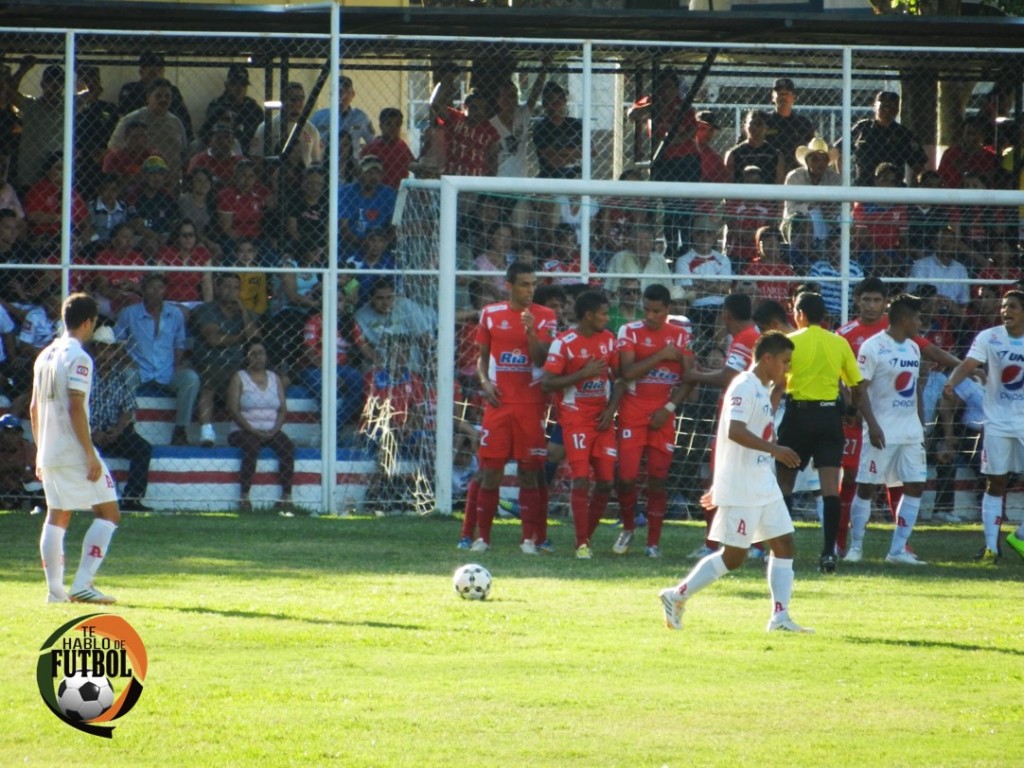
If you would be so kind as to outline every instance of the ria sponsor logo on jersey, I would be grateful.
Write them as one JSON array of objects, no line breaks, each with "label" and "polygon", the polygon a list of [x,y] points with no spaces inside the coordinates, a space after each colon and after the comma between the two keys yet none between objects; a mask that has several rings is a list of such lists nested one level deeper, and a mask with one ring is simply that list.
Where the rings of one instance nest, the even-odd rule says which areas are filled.
[{"label": "ria sponsor logo on jersey", "polygon": [[528,366],[530,358],[519,350],[511,350],[513,351],[502,352],[498,358],[498,365],[513,368],[522,368]]},{"label": "ria sponsor logo on jersey", "polygon": [[645,382],[668,383],[674,384],[678,382],[679,376],[675,373],[669,370],[660,368],[654,368],[642,377],[641,381]]}]

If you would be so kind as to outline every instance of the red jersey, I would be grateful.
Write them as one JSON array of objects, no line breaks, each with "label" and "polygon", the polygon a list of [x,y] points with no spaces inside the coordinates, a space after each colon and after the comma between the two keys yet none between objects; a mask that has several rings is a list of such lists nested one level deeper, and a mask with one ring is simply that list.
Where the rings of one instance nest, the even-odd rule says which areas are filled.
[{"label": "red jersey", "polygon": [[400,138],[390,141],[378,136],[364,147],[361,154],[362,157],[375,156],[381,160],[382,168],[382,183],[397,190],[402,180],[409,176],[409,165],[416,159],[406,142]]},{"label": "red jersey", "polygon": [[[319,357],[322,348],[323,330],[322,314],[318,313],[309,318],[306,322],[303,331],[303,344]],[[351,340],[342,333],[337,333],[336,360],[338,366],[348,365],[349,355],[354,345],[358,343],[362,336],[358,323],[352,323],[352,336]]]},{"label": "red jersey", "polygon": [[232,214],[232,221],[231,225],[238,237],[247,238],[258,238],[261,233],[261,227],[264,209],[270,193],[262,185],[257,185],[244,194],[234,187],[226,187],[218,193],[217,211]]},{"label": "red jersey", "polygon": [[[643,320],[624,324],[619,330],[617,348],[620,355],[627,350],[634,354],[634,361],[639,362],[657,353],[667,346],[676,346],[692,357],[690,346],[690,333],[681,326],[667,321],[659,330],[651,330]],[[682,362],[663,362],[629,384],[623,400],[650,412],[667,404],[674,387],[681,382],[683,367]]]},{"label": "red jersey", "polygon": [[[789,264],[783,263],[770,264],[755,260],[743,268],[743,275],[757,277],[761,276],[774,277],[796,277],[795,272]],[[758,297],[763,300],[773,300],[785,306],[789,299],[792,286],[792,282],[780,281],[757,281]]]},{"label": "red jersey", "polygon": [[[93,264],[103,266],[146,266],[146,261],[141,253],[135,250],[131,250],[124,254],[120,254],[109,248],[100,252],[93,260]],[[106,270],[91,273],[91,278],[102,276],[112,285],[127,289],[138,289],[143,276],[143,272],[124,270]]]},{"label": "red jersey", "polygon": [[608,403],[611,390],[609,373],[614,374],[620,364],[614,335],[609,330],[603,330],[588,337],[582,335],[575,330],[569,330],[558,335],[551,346],[543,370],[557,376],[570,375],[582,369],[593,359],[603,360],[608,366],[603,374],[576,383],[557,393],[556,398],[560,420],[564,423],[571,421],[593,422]]},{"label": "red jersey", "polygon": [[753,262],[757,255],[755,236],[757,230],[764,226],[769,226],[780,218],[777,204],[766,201],[725,201],[724,214],[727,226],[726,239],[727,254],[734,264],[744,265]]},{"label": "red jersey", "polygon": [[[62,188],[54,183],[48,178],[44,177],[27,191],[25,198],[23,208],[26,215],[39,212],[44,213],[60,213],[62,209]],[[89,210],[84,201],[76,190],[72,188],[71,195],[71,204],[72,224],[77,227],[87,220],[89,216]],[[59,236],[61,229],[60,220],[45,224],[30,224],[29,228],[32,235],[37,236]]]},{"label": "red jersey", "polygon": [[489,148],[500,142],[500,136],[489,120],[473,125],[469,123],[465,114],[448,106],[445,121],[447,155],[445,173],[452,175],[481,176],[488,175],[487,157]]},{"label": "red jersey", "polygon": [[[542,370],[533,366],[530,356],[528,340],[521,318],[522,311],[513,308],[508,301],[488,305],[482,310],[477,333],[477,344],[489,347],[488,378],[497,387],[502,404],[519,403],[543,405],[545,401],[544,394],[539,385]],[[557,319],[552,309],[533,303],[528,309],[534,317],[536,336],[545,344],[550,344],[554,339],[557,327]]]},{"label": "red jersey", "polygon": [[[177,302],[189,302],[202,301],[201,288],[201,282],[202,273],[189,270],[171,269],[165,273],[166,279],[166,300]],[[187,264],[182,260],[180,251],[172,246],[164,246],[156,255],[156,261],[159,266],[177,267],[188,266],[209,266],[212,262],[212,255],[203,245],[197,245],[190,255]]]},{"label": "red jersey", "polygon": [[214,184],[219,187],[229,183],[233,177],[236,165],[245,158],[241,155],[232,155],[222,158],[215,157],[208,150],[194,156],[189,162],[187,169],[187,174],[191,174],[194,170],[199,169],[205,170],[210,176]]},{"label": "red jersey", "polygon": [[854,202],[853,213],[853,221],[855,226],[863,227],[866,233],[867,244],[872,250],[885,252],[898,250],[900,245],[907,218],[906,209],[903,205],[886,205],[870,203],[863,204]]},{"label": "red jersey", "polygon": [[726,355],[725,367],[740,372],[747,370],[753,360],[753,349],[761,334],[760,329],[754,324],[737,333],[732,339]]},{"label": "red jersey", "polygon": [[[865,324],[859,318],[855,318],[835,331],[848,342],[853,352],[855,357],[859,356],[859,349],[863,342],[880,332],[887,330],[889,326],[889,321],[887,315],[882,315],[879,320],[871,324]],[[917,337],[912,339],[922,351],[933,343],[924,337]],[[947,349],[952,347],[943,347]]]}]

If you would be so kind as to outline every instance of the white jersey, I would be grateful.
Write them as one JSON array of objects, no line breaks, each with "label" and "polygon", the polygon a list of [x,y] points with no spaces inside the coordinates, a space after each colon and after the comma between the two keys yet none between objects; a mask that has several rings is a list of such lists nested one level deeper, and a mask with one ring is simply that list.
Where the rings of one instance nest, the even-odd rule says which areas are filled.
[{"label": "white jersey", "polygon": [[1016,338],[1010,337],[1004,326],[996,326],[985,330],[978,334],[968,352],[967,357],[987,365],[987,377],[984,402],[985,426],[986,435],[1013,437],[1024,437],[1024,337]]},{"label": "white jersey", "polygon": [[39,354],[34,365],[33,395],[37,404],[39,423],[35,426],[39,443],[37,447],[37,466],[41,468],[61,466],[85,465],[87,461],[85,451],[74,434],[70,417],[70,395],[72,391],[84,394],[86,420],[89,415],[89,397],[93,375],[94,363],[77,339],[66,335],[58,338]]},{"label": "white jersey", "polygon": [[[870,405],[884,436],[887,445],[906,444],[919,444],[923,442],[924,434],[918,411],[918,383],[920,375],[920,349],[912,338],[898,343],[888,332],[882,331],[864,341],[859,350],[858,363],[863,378],[868,381],[867,394]],[[868,444],[868,426],[866,422],[863,427],[863,440]]]},{"label": "white jersey", "polygon": [[782,499],[775,472],[775,460],[769,453],[744,447],[729,438],[730,421],[744,422],[749,431],[766,440],[775,442],[775,430],[769,390],[752,371],[742,371],[734,378],[725,391],[722,411],[717,430],[715,464],[711,499],[717,506],[763,506]]}]

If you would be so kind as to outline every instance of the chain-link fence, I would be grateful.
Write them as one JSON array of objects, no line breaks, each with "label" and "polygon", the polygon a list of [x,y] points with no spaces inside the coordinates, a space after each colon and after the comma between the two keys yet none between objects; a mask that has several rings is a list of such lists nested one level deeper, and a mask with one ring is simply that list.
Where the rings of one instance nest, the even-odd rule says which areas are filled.
[{"label": "chain-link fence", "polygon": [[[94,399],[96,441],[115,467],[128,506],[211,508],[288,500],[311,510],[429,511],[452,490],[435,488],[437,432],[450,436],[457,479],[473,475],[481,405],[475,382],[473,320],[482,305],[505,296],[502,274],[510,259],[533,261],[545,283],[573,294],[581,283],[607,290],[620,322],[641,316],[636,290],[659,281],[671,287],[675,312],[690,319],[698,364],[715,369],[729,347],[718,309],[730,290],[785,304],[795,284],[819,282],[837,325],[854,311],[851,287],[865,274],[936,290],[930,321],[941,344],[958,354],[974,330],[995,322],[1000,287],[1020,279],[1020,206],[985,204],[987,191],[1021,186],[1021,60],[1017,52],[759,46],[346,37],[333,67],[331,35],[248,38],[244,35],[76,33],[7,30],[0,35],[5,53],[0,128],[8,174],[0,216],[0,248],[4,253],[5,392],[12,414],[26,416],[32,357],[55,333],[60,298],[69,288],[94,293],[118,343],[97,358],[118,375],[103,376]],[[440,282],[437,190],[399,187],[403,177],[432,179],[442,174],[538,178],[535,193],[462,195],[456,244],[458,275],[452,294]],[[704,184],[775,184],[779,190],[759,199],[727,198],[708,185],[700,200],[544,194],[543,179],[649,180]],[[684,409],[673,491],[677,511],[692,509],[704,485],[717,391],[703,386]],[[849,185],[964,190],[945,203],[880,203],[867,190],[861,203],[788,201],[785,188]],[[260,431],[242,413],[265,378],[248,343],[258,339],[286,394],[279,414]],[[452,392],[434,347],[445,301],[453,302],[459,337]],[[453,425],[435,423],[441,399],[457,403]],[[555,503],[565,499],[565,468],[553,480]],[[258,437],[279,427],[289,441]]]}]

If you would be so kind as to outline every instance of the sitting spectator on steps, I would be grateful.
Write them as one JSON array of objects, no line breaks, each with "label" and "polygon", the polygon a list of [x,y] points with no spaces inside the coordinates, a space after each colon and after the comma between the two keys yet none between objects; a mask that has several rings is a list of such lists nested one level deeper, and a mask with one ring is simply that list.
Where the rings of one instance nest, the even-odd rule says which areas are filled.
[{"label": "sitting spectator on steps", "polygon": [[284,382],[272,371],[267,369],[267,355],[265,346],[258,340],[250,340],[245,346],[244,367],[233,374],[227,389],[226,406],[234,422],[228,438],[229,443],[242,451],[240,474],[240,489],[239,511],[246,512],[253,510],[249,497],[260,451],[264,447],[270,448],[278,457],[281,498],[276,506],[279,511],[292,511],[291,497],[295,448],[291,440],[282,430],[287,413],[287,405]]},{"label": "sitting spectator on steps", "polygon": [[184,316],[178,308],[165,302],[166,279],[161,273],[148,272],[142,284],[142,302],[125,308],[119,315],[116,327],[117,338],[126,342],[128,353],[138,370],[139,384],[155,387],[176,397],[175,424],[171,441],[172,445],[188,445],[187,428],[191,421],[200,390],[200,380],[196,371],[188,367],[185,361],[186,334]]},{"label": "sitting spectator on steps", "polygon": [[0,417],[0,502],[4,509],[18,510],[25,506],[44,510],[46,506],[41,484],[35,476],[36,455],[35,444],[25,438],[21,419],[13,414],[9,413]]}]

